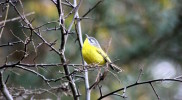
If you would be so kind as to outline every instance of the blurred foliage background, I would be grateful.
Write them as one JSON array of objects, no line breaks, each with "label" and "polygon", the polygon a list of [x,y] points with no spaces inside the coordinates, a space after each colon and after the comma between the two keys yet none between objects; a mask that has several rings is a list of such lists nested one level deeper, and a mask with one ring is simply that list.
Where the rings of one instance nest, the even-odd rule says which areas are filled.
[{"label": "blurred foliage background", "polygon": [[[140,81],[162,78],[172,78],[181,75],[182,71],[181,67],[182,55],[182,1],[180,0],[103,0],[103,2],[92,11],[88,16],[90,19],[81,20],[83,39],[85,39],[85,34],[95,37],[99,42],[104,50],[109,49],[108,54],[113,61],[124,70],[124,72],[117,74],[122,83],[119,83],[117,79],[110,73],[108,74],[106,79],[101,83],[102,85],[103,94],[108,93],[114,90],[136,82],[138,76],[141,68],[143,68],[143,74]],[[39,26],[45,23],[58,20],[57,10],[54,4],[49,0],[22,0],[25,13],[34,12],[36,13],[28,17],[29,20],[33,20],[32,24],[35,27]],[[48,88],[44,81],[35,75],[24,71],[13,68],[6,70],[5,78],[10,75],[7,85],[10,87],[24,87],[28,89]],[[182,97],[181,90],[182,92],[182,84],[173,82],[160,82],[153,84],[153,85],[162,100],[180,100]],[[24,34],[30,34],[30,31],[22,28],[19,20],[6,23],[2,37],[0,40],[0,44],[16,41],[18,40],[11,34],[10,30],[24,41],[25,37]],[[148,84],[134,87],[126,90],[127,100],[152,100],[157,99],[150,85]],[[70,34],[68,40],[66,47],[66,56],[70,63],[75,64],[81,64],[81,60],[78,42],[75,42],[76,38],[76,34]],[[36,63],[60,63],[60,59],[58,55],[50,51],[48,47],[44,46],[40,46],[37,51],[38,56],[35,60]],[[42,27],[40,31],[45,39],[50,42],[57,40],[55,48],[59,49],[60,43],[60,30],[52,31],[44,31],[48,28],[58,27],[58,23],[54,23]],[[45,69],[37,68],[37,71],[49,78],[54,78],[62,76],[59,72],[63,70],[59,67],[50,67]],[[12,47],[6,47],[0,48],[0,65],[3,65],[7,56],[14,51],[23,49],[23,45],[17,45]],[[80,17],[98,2],[98,0],[84,0],[81,5],[79,11]],[[32,64],[36,55],[34,51],[33,45],[29,45],[28,47],[30,55],[22,62]],[[18,61],[23,53],[21,52],[8,56],[8,62],[10,63]],[[81,98],[84,99],[84,80],[75,82],[82,94]],[[94,83],[97,71],[91,71],[89,74],[89,78],[90,84]],[[48,93],[47,93],[33,97],[36,98],[51,98],[55,99],[56,97]],[[10,5],[8,17],[10,19],[18,16]],[[99,90],[95,88],[92,92],[92,100],[96,100],[99,96]],[[0,21],[4,20],[5,15],[5,11],[3,11],[4,6],[1,5],[0,17]],[[110,96],[103,100],[119,100],[122,98],[115,96]],[[73,16],[72,14],[65,21],[66,26],[69,26]],[[65,15],[68,14],[71,8],[64,6]],[[36,46],[41,42],[35,35],[34,40]],[[72,98],[64,94],[63,93],[62,100],[70,99]],[[55,86],[61,84],[61,82],[51,84]],[[16,6],[21,10],[20,4]],[[110,39],[112,44],[108,46]],[[73,33],[76,30],[72,29]]]}]

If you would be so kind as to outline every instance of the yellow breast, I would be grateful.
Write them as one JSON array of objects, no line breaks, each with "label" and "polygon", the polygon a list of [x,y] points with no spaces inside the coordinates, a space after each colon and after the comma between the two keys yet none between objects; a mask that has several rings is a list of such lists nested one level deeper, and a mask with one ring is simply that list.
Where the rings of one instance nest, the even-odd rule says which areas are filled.
[{"label": "yellow breast", "polygon": [[[105,52],[100,48],[96,47],[92,45],[90,45],[90,42],[89,44],[87,37],[86,40],[84,42],[82,49],[82,54],[84,59],[87,63],[88,64],[95,64],[104,65],[106,62],[104,58],[105,56],[110,62],[110,60]],[[101,52],[102,54],[103,55],[100,54]]]}]

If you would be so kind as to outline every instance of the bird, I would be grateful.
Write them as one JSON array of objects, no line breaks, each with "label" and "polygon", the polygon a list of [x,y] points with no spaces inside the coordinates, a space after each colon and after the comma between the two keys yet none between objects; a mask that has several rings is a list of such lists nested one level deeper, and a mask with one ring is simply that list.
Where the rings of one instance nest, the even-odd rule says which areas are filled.
[{"label": "bird", "polygon": [[86,39],[84,41],[82,48],[82,54],[84,61],[88,64],[96,64],[102,66],[106,64],[107,63],[109,64],[110,68],[117,71],[117,72],[121,72],[123,70],[121,69],[117,66],[118,65],[113,64],[107,54],[104,52],[99,43],[94,37],[88,36],[86,33]]}]

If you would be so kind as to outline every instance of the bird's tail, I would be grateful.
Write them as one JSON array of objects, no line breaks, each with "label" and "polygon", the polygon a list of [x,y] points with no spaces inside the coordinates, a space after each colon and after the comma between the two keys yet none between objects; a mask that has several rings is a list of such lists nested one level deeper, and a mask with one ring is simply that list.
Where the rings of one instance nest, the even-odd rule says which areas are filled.
[{"label": "bird's tail", "polygon": [[101,52],[102,50],[101,48],[99,52],[99,50],[96,51],[100,54],[101,54],[101,55],[105,60],[108,64],[109,62],[109,65],[111,68],[112,69],[118,72],[118,73],[124,71],[116,65],[112,63],[108,56],[106,56],[108,55],[103,52],[105,51]]},{"label": "bird's tail", "polygon": [[113,71],[114,70],[118,72],[118,73],[124,71],[116,65],[112,63],[109,63],[109,65]]}]

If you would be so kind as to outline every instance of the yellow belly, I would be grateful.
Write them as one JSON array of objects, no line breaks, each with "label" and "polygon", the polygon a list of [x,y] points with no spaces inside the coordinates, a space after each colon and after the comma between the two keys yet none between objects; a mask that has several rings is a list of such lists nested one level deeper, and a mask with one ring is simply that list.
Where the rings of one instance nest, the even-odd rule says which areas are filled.
[{"label": "yellow belly", "polygon": [[[84,42],[84,44],[82,48],[82,54],[84,59],[87,63],[88,64],[93,64],[104,65],[106,62],[105,58],[106,59],[110,62],[110,60],[106,53],[100,48],[93,46],[89,44],[87,38]],[[100,54],[101,52],[102,54],[103,55]]]},{"label": "yellow belly", "polygon": [[93,46],[85,46],[87,47],[83,47],[82,50],[82,54],[84,59],[87,63],[88,64],[95,64],[104,65],[106,63],[104,57],[103,59],[102,55],[97,52],[97,48]]}]

